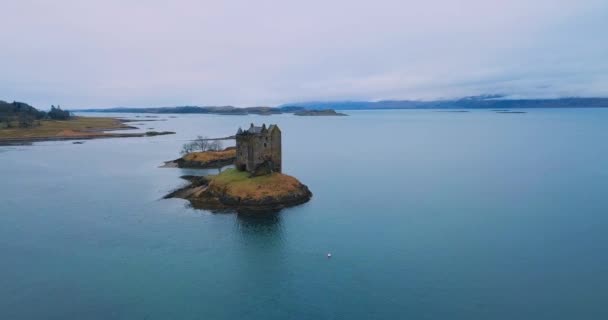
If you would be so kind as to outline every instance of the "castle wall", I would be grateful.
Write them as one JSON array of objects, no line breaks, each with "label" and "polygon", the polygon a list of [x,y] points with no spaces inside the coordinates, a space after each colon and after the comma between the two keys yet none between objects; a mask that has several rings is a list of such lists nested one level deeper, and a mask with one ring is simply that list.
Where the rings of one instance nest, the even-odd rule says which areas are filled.
[{"label": "castle wall", "polygon": [[281,133],[279,129],[276,129],[271,131],[270,134],[271,144],[270,155],[273,160],[274,164],[274,171],[281,173],[282,171],[282,150]]},{"label": "castle wall", "polygon": [[281,131],[276,127],[272,130],[254,134],[237,134],[236,138],[237,142],[237,157],[235,163],[237,169],[254,173],[261,164],[267,163],[271,163],[269,170],[276,172],[281,172],[282,166],[281,161]]},{"label": "castle wall", "polygon": [[244,135],[240,135],[236,137],[237,143],[236,142],[237,150],[237,155],[235,165],[239,170],[249,170],[248,168],[252,165],[251,163],[253,159],[253,151],[250,147],[251,144],[250,141],[251,136]]}]

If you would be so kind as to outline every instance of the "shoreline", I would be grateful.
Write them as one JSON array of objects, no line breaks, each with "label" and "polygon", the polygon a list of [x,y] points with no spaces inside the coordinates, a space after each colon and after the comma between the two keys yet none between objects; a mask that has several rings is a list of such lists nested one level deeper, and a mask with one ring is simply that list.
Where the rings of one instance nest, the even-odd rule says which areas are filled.
[{"label": "shoreline", "polygon": [[39,126],[28,128],[5,128],[0,131],[0,146],[15,145],[28,145],[37,142],[56,141],[87,140],[111,138],[127,138],[174,134],[175,132],[164,131],[160,132],[155,131],[151,131],[132,133],[111,133],[111,131],[128,130],[137,130],[141,128],[125,124],[131,120],[109,117],[78,117],[71,120],[43,120]]},{"label": "shoreline", "polygon": [[309,188],[294,177],[279,173],[274,173],[264,176],[252,177],[246,172],[240,172],[235,169],[228,169],[218,175],[196,176],[182,176],[181,178],[189,182],[186,185],[178,188],[165,195],[163,199],[177,198],[187,200],[191,207],[217,213],[230,212],[253,214],[275,213],[287,208],[300,205],[310,201],[313,195]]},{"label": "shoreline", "polygon": [[166,161],[159,167],[164,168],[179,168],[202,169],[220,169],[227,166],[233,165],[236,159],[236,147],[228,147],[222,150],[198,152],[192,152],[174,160]]},{"label": "shoreline", "polygon": [[[88,140],[110,138],[122,138],[137,137],[141,137],[150,136],[145,133],[110,133],[108,134],[98,134],[66,136],[55,136],[39,137],[17,138],[0,138],[0,146],[7,145],[21,145],[33,143],[37,142],[56,141],[84,140]],[[113,129],[116,130],[121,130],[119,129]]]}]

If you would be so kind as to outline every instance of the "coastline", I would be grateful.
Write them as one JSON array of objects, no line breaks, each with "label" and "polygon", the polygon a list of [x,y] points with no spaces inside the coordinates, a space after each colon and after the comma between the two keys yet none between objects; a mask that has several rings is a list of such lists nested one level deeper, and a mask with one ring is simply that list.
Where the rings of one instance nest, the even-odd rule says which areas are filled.
[{"label": "coastline", "polygon": [[236,147],[228,147],[223,150],[198,152],[193,152],[171,161],[165,161],[161,168],[182,168],[203,169],[222,168],[234,164],[236,157]]},{"label": "coastline", "polygon": [[110,131],[127,130],[136,130],[140,128],[125,124],[133,121],[129,119],[125,119],[106,117],[76,117],[75,119],[67,120],[42,120],[38,126],[27,128],[5,128],[0,130],[0,145],[25,145],[37,142],[54,141],[83,140],[87,140],[109,138],[123,138],[152,136],[170,134],[175,133],[166,131],[162,132],[152,131],[133,133],[110,133]]},{"label": "coastline", "polygon": [[294,177],[279,173],[256,177],[249,177],[248,172],[240,172],[235,169],[228,169],[218,175],[200,176],[181,176],[190,183],[165,195],[164,199],[177,198],[188,200],[191,206],[198,209],[208,210],[214,212],[229,212],[259,214],[278,212],[285,208],[296,206],[308,202],[313,196],[309,188]]}]

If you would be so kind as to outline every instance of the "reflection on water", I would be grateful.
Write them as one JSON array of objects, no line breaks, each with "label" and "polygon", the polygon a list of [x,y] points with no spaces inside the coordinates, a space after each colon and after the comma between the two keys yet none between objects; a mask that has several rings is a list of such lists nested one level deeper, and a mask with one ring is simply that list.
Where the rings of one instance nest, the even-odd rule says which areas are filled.
[{"label": "reflection on water", "polygon": [[[280,216],[275,213],[270,214],[259,215],[251,215],[237,214],[234,225],[238,231],[239,245],[234,249],[236,250],[239,264],[247,267],[237,273],[236,279],[242,283],[249,283],[253,284],[257,287],[268,287],[269,283],[273,281],[272,278],[262,277],[260,275],[266,274],[271,274],[275,277],[281,277],[289,270],[289,266],[284,263],[288,252],[284,238],[282,224]],[[253,281],[251,274],[257,275]]]},{"label": "reflection on water", "polygon": [[235,226],[238,231],[238,234],[241,240],[241,244],[240,248],[244,249],[244,255],[255,259],[255,256],[267,254],[272,255],[279,253],[284,241],[280,214],[276,213],[258,214],[236,214]]},{"label": "reflection on water", "polygon": [[255,239],[273,239],[281,237],[281,219],[279,213],[273,212],[274,213],[260,214],[237,214],[236,225],[242,237],[248,240]]},{"label": "reflection on water", "polygon": [[235,166],[231,165],[230,166],[226,166],[222,168],[199,169],[179,168],[181,175],[203,176],[210,175],[216,175],[220,173],[229,168],[233,168]]}]

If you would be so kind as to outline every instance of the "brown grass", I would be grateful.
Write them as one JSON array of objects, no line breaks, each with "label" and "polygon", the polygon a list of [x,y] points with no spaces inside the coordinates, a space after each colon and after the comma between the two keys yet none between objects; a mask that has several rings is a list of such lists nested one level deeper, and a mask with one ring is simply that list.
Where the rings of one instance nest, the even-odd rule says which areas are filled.
[{"label": "brown grass", "polygon": [[218,160],[222,160],[231,158],[236,157],[236,149],[231,148],[226,150],[216,151],[197,152],[189,153],[181,158],[187,161],[204,162],[209,162]]},{"label": "brown grass", "polygon": [[277,198],[285,196],[292,193],[301,191],[301,183],[293,177],[278,173],[257,177],[249,178],[249,173],[239,171],[235,169],[228,169],[218,175],[213,177],[209,185],[210,189],[220,192],[224,190],[232,196],[235,197],[251,199],[262,199],[268,197]]},{"label": "brown grass", "polygon": [[102,135],[101,131],[106,130],[125,128],[128,127],[119,120],[114,118],[90,117],[76,117],[75,119],[69,120],[40,120],[40,126],[29,128],[6,128],[0,129],[0,139],[5,138],[31,138],[36,137],[77,136]]}]

